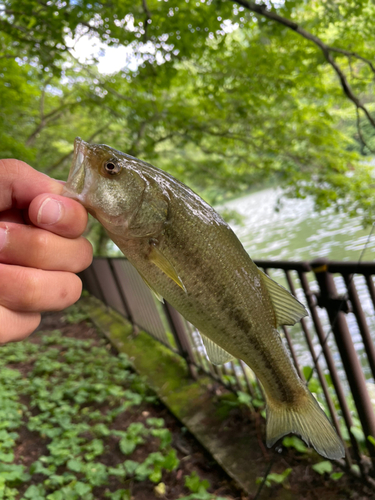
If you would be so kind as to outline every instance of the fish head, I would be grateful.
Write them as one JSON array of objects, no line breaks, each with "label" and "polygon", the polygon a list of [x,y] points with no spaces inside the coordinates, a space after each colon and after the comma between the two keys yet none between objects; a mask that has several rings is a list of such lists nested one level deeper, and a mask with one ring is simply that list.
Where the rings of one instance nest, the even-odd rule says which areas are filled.
[{"label": "fish head", "polygon": [[165,214],[164,198],[158,185],[143,173],[145,163],[138,159],[105,145],[90,144],[77,137],[74,144],[74,154],[70,172],[65,187],[64,195],[78,201],[111,233],[124,233],[132,222],[139,232],[134,236],[142,236],[154,231],[149,228],[154,228],[155,223],[159,223]]}]

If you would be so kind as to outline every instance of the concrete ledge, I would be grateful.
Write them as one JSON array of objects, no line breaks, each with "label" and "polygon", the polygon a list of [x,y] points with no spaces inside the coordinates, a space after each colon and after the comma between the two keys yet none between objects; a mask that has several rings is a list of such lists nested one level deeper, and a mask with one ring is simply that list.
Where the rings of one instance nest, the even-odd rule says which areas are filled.
[{"label": "concrete ledge", "polygon": [[[169,409],[187,428],[207,450],[226,472],[248,495],[254,495],[258,489],[256,478],[264,475],[267,464],[259,444],[259,439],[256,431],[251,423],[235,430],[225,427],[225,420],[218,410],[218,406],[208,388],[213,382],[209,377],[203,376],[196,381],[189,378],[188,370],[184,361],[148,334],[142,331],[134,337],[131,324],[119,314],[108,308],[100,301],[92,297],[83,297],[78,304],[81,309],[88,313],[94,324],[105,334],[116,349],[127,354],[132,359],[135,370],[144,377],[149,385]],[[272,493],[274,499],[287,500],[295,498],[291,492],[282,488]]]}]

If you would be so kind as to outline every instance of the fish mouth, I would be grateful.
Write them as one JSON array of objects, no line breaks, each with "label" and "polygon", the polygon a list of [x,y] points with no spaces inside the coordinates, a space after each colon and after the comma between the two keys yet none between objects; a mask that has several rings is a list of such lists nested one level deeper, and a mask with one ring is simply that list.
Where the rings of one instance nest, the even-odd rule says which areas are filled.
[{"label": "fish mouth", "polygon": [[77,200],[82,202],[83,192],[85,187],[86,171],[85,159],[87,158],[88,150],[88,144],[79,137],[76,137],[74,144],[74,149],[73,158],[67,181],[64,187],[63,195]]}]

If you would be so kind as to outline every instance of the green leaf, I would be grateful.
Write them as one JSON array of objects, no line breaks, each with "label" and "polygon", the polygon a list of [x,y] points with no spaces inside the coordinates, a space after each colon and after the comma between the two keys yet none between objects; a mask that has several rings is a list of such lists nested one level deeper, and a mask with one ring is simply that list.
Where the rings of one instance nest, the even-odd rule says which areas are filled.
[{"label": "green leaf", "polygon": [[151,417],[146,419],[146,422],[149,426],[157,428],[163,428],[165,424],[165,423],[164,419],[160,418]]},{"label": "green leaf", "polygon": [[163,466],[166,470],[171,471],[177,468],[179,464],[179,460],[177,457],[177,453],[176,451],[173,447],[164,458],[163,461]]},{"label": "green leaf", "polygon": [[84,456],[86,460],[90,461],[97,457],[98,456],[104,453],[104,445],[102,440],[100,439],[94,439],[85,446],[86,451],[87,451]]},{"label": "green leaf", "polygon": [[92,489],[90,485],[82,482],[81,481],[77,481],[74,486],[74,491],[79,495],[84,498],[85,496],[86,495],[91,492]]},{"label": "green leaf", "polygon": [[106,492],[105,496],[110,498],[112,500],[131,500],[131,495],[130,490],[120,489],[119,489],[114,492]]},{"label": "green leaf", "polygon": [[36,474],[43,474],[47,476],[51,475],[56,471],[56,467],[54,465],[50,465],[47,469],[40,460],[38,460],[31,465],[29,470],[31,475]]},{"label": "green leaf", "polygon": [[284,438],[282,442],[283,446],[288,447],[286,448],[292,447],[301,453],[304,453],[308,451],[308,449],[302,440],[296,436],[288,436]]},{"label": "green leaf", "polygon": [[120,440],[119,445],[121,452],[126,455],[130,455],[135,449],[138,443],[137,440],[132,438],[128,436],[126,436]]},{"label": "green leaf", "polygon": [[92,429],[92,431],[98,435],[100,437],[105,437],[109,436],[111,432],[110,430],[105,424],[101,423],[100,424],[96,424]]},{"label": "green leaf", "polygon": [[160,449],[163,449],[167,447],[172,441],[172,436],[169,430],[167,429],[153,429],[151,432],[152,435],[160,439]]},{"label": "green leaf", "polygon": [[109,475],[124,479],[126,475],[126,471],[123,465],[124,464],[119,464],[115,467],[108,467],[107,469],[108,475]]},{"label": "green leaf", "polygon": [[24,494],[24,497],[31,500],[44,500],[45,498],[45,490],[43,486],[44,485],[38,484],[40,485],[32,485],[28,487]]},{"label": "green leaf", "polygon": [[310,376],[311,377],[314,370],[311,366],[310,366],[307,365],[302,368],[303,375],[305,379],[306,380],[310,380]]},{"label": "green leaf", "polygon": [[49,478],[44,481],[44,485],[49,487],[51,486],[55,487],[64,485],[65,481],[65,477],[63,475],[53,474],[49,476]]},{"label": "green leaf", "polygon": [[313,378],[309,381],[308,386],[310,392],[318,394],[320,392],[322,392],[322,388],[320,383],[318,379],[314,378]]},{"label": "green leaf", "polygon": [[0,452],[0,461],[3,462],[13,462],[14,458],[14,454],[13,452],[7,453]]},{"label": "green leaf", "polygon": [[350,428],[350,432],[354,435],[355,439],[360,443],[364,443],[366,440],[365,436],[362,429],[359,427],[355,426],[351,426]]},{"label": "green leaf", "polygon": [[138,465],[135,472],[136,479],[139,481],[143,481],[147,478],[154,472],[154,469],[146,459],[143,463],[139,464]]},{"label": "green leaf", "polygon": [[267,478],[269,480],[267,481],[278,483],[276,484],[281,484],[290,474],[292,470],[292,468],[288,468],[283,471],[283,472],[279,474],[275,473],[270,473]]},{"label": "green leaf", "polygon": [[189,475],[191,476],[185,476],[185,485],[188,489],[194,493],[198,493],[198,491],[202,488],[206,490],[210,487],[210,483],[206,480],[201,480],[196,471],[194,471]]},{"label": "green leaf", "polygon": [[124,465],[123,463],[126,473],[130,476],[132,476],[135,472],[137,468],[138,468],[140,464],[138,462],[131,460],[125,460]]},{"label": "green leaf", "polygon": [[334,472],[330,474],[330,478],[336,481],[337,480],[339,480],[344,474],[344,472]]},{"label": "green leaf", "polygon": [[154,465],[154,469],[148,476],[151,481],[155,483],[159,483],[162,477],[162,468],[160,465],[156,464]]},{"label": "green leaf", "polygon": [[358,465],[356,464],[355,464],[351,466],[351,468],[357,475],[360,474],[360,469]]},{"label": "green leaf", "polygon": [[332,465],[332,463],[330,461],[326,460],[327,461],[322,461],[313,465],[312,468],[314,471],[322,475],[326,473],[331,473],[333,468]]},{"label": "green leaf", "polygon": [[0,475],[5,481],[13,483],[22,483],[26,482],[30,479],[30,475],[24,472],[25,467],[23,465],[9,464],[0,464]]},{"label": "green leaf", "polygon": [[75,472],[81,472],[84,465],[84,464],[81,460],[75,459],[70,459],[67,463],[67,468],[72,471]]},{"label": "green leaf", "polygon": [[253,406],[252,405],[252,399],[250,395],[250,394],[241,391],[237,391],[238,402],[249,407]]},{"label": "green leaf", "polygon": [[93,486],[101,486],[108,483],[108,475],[107,468],[104,464],[97,462],[92,462],[86,465],[85,472],[86,478],[89,484]]},{"label": "green leaf", "polygon": [[47,495],[46,499],[49,500],[66,500],[66,498],[64,494],[61,490],[58,490],[54,492],[48,495]]}]

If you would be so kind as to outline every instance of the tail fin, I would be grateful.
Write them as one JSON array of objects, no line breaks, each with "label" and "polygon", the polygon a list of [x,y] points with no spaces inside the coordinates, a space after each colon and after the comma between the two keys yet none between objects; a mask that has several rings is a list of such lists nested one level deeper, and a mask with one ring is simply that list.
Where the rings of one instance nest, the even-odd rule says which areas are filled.
[{"label": "tail fin", "polygon": [[312,445],[319,454],[329,459],[338,459],[345,456],[345,452],[343,444],[332,425],[314,397],[310,392],[306,390],[306,395],[299,404],[293,407],[286,405],[275,404],[270,400],[267,401],[267,446],[271,447],[282,437],[290,433],[294,433],[300,436],[308,445]]}]

